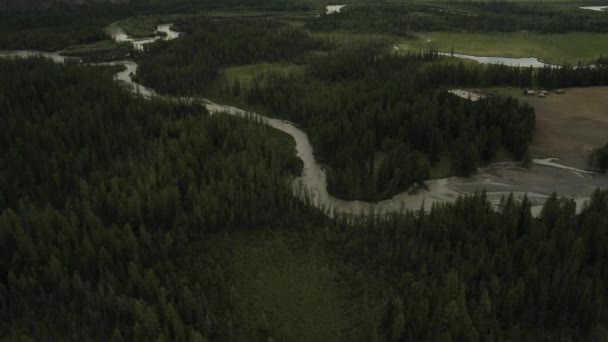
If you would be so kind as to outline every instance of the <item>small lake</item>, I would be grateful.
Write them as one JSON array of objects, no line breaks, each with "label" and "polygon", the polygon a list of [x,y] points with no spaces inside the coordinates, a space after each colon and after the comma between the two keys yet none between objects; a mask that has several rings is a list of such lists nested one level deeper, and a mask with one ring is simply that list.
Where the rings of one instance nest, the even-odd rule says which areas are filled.
[{"label": "small lake", "polygon": [[440,55],[445,56],[452,56],[458,58],[469,59],[474,60],[480,63],[485,64],[500,64],[508,66],[521,67],[526,67],[541,68],[547,66],[553,66],[553,65],[544,63],[535,57],[521,58],[495,57],[476,56],[456,53],[439,52]]},{"label": "small lake", "polygon": [[326,7],[326,14],[340,13],[341,9],[347,5],[329,5],[327,6]]},{"label": "small lake", "polygon": [[580,7],[580,9],[590,10],[595,11],[606,11],[607,8],[608,10],[608,6],[586,6],[584,7]]}]

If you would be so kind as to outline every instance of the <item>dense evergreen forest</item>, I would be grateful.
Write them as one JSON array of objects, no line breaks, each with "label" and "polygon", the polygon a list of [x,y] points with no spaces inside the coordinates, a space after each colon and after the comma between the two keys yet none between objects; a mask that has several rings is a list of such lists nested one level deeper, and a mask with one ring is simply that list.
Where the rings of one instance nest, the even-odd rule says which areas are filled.
[{"label": "dense evergreen forest", "polygon": [[[300,166],[294,156],[293,144],[288,138],[254,122],[220,115],[208,116],[200,106],[136,99],[112,82],[110,71],[72,65],[62,66],[36,59],[0,62],[0,70],[8,82],[0,84],[1,124],[0,184],[2,188],[0,223],[0,336],[11,339],[21,336],[58,339],[149,340],[159,338],[174,340],[211,340],[250,339],[240,328],[249,318],[239,311],[230,275],[204,253],[197,256],[197,273],[190,272],[193,265],[179,262],[190,259],[188,246],[211,236],[268,225],[319,230],[314,239],[336,253],[346,265],[344,277],[355,279],[354,287],[380,281],[384,284],[379,291],[359,290],[368,306],[384,306],[381,318],[365,312],[365,340],[536,340],[574,339],[601,340],[607,338],[607,294],[608,192],[596,192],[587,208],[576,216],[573,201],[550,198],[538,219],[531,217],[530,202],[517,203],[510,196],[497,213],[481,194],[432,208],[429,212],[325,220],[292,195],[288,175],[297,174]],[[266,327],[258,330],[259,337],[287,338],[279,332]]]},{"label": "dense evergreen forest", "polygon": [[73,45],[90,44],[107,38],[102,29],[111,23],[121,19],[138,16],[178,13],[182,15],[189,15],[196,14],[202,11],[225,10],[235,11],[242,10],[251,10],[281,13],[288,11],[303,12],[315,9],[313,4],[296,0],[223,0],[219,1],[211,0],[140,0],[120,1],[113,3],[101,0],[77,4],[59,3],[49,8],[37,8],[36,4],[3,8],[0,1],[0,50],[32,49],[48,51],[57,51]]},{"label": "dense evergreen forest", "polygon": [[[438,58],[431,54],[414,54],[403,56],[380,54],[361,49],[341,51],[311,65],[308,73],[288,76],[266,75],[254,80],[246,96],[250,105],[262,105],[269,112],[302,124],[309,134],[318,158],[328,165],[328,189],[342,198],[375,200],[388,197],[428,178],[430,168],[443,157],[452,157],[452,174],[467,175],[474,172],[479,162],[487,162],[493,158],[498,149],[505,148],[518,159],[524,158],[535,123],[534,112],[532,108],[513,99],[496,97],[483,101],[471,102],[439,90],[451,81],[447,76],[432,78],[433,73],[448,75],[445,64],[428,65],[428,59]],[[479,78],[492,79],[483,70]]]},{"label": "dense evergreen forest", "polygon": [[206,93],[220,77],[219,68],[224,66],[262,62],[292,61],[301,64],[305,62],[305,51],[326,49],[327,43],[313,37],[301,30],[290,28],[271,19],[260,19],[216,20],[205,18],[191,18],[178,23],[177,29],[186,33],[185,37],[171,42],[160,42],[147,47],[147,54],[142,57],[137,78],[161,92],[188,95]]},{"label": "dense evergreen forest", "polygon": [[496,340],[529,341],[581,340],[602,341],[608,339],[607,311],[608,289],[607,247],[608,239],[608,191],[597,191],[593,195],[589,206],[577,217],[574,201],[550,197],[537,220],[531,217],[529,200],[517,204],[511,196],[504,201],[501,212],[495,212],[482,193],[462,199],[453,204],[436,206],[427,214],[413,214],[372,217],[362,221],[342,220],[337,230],[328,231],[327,237],[353,266],[364,265],[380,277],[389,279],[392,286],[385,299],[388,303],[383,320],[370,330],[370,340],[409,341],[492,341]]},{"label": "dense evergreen forest", "polygon": [[608,17],[605,13],[580,10],[563,9],[541,3],[496,1],[472,1],[470,2],[451,2],[448,8],[431,4],[415,3],[411,4],[397,3],[375,4],[364,4],[349,6],[338,14],[324,15],[318,19],[307,22],[306,28],[316,31],[346,30],[357,32],[372,32],[387,33],[405,36],[417,31],[441,31],[462,30],[478,32],[510,32],[524,30],[536,31],[546,33],[557,33],[573,31],[608,32]]},{"label": "dense evergreen forest", "polygon": [[21,13],[0,12],[0,49],[6,50],[33,49],[48,51],[56,51],[67,47],[71,45],[86,44],[106,39],[102,28],[125,15],[129,15],[130,11],[123,13],[124,8],[100,5],[76,9],[50,9],[42,11],[29,11]]},{"label": "dense evergreen forest", "polygon": [[[401,340],[586,339],[606,339],[606,300],[608,224],[608,192],[596,192],[587,208],[577,217],[572,201],[550,198],[539,219],[531,218],[530,201],[519,203],[507,198],[500,213],[495,211],[482,194],[435,207],[428,213],[406,213],[380,217],[323,219],[293,197],[287,179],[300,168],[294,159],[293,142],[260,124],[219,115],[209,116],[197,105],[171,104],[134,98],[111,81],[110,72],[73,65],[60,66],[37,60],[0,62],[0,69],[10,83],[1,84],[2,128],[1,186],[0,243],[0,334],[11,339],[18,337],[84,339],[93,336],[100,339],[228,340],[245,338],[239,328],[249,319],[240,313],[229,276],[214,260],[199,254],[197,273],[189,272],[187,246],[214,235],[267,225],[301,227],[326,227],[315,237],[351,265],[347,274],[363,286],[373,280],[385,283],[379,291],[363,292],[369,306],[386,303],[381,319],[366,313],[365,334],[371,340]],[[259,329],[259,337],[282,336],[277,330]]]},{"label": "dense evergreen forest", "polygon": [[293,141],[261,125],[224,116],[208,116],[201,107],[135,99],[112,81],[111,73],[75,65],[61,66],[38,60],[0,62],[0,73],[5,81],[0,84],[1,129],[0,148],[0,189],[0,336],[30,336],[36,339],[85,339],[93,335],[101,340],[153,340],[160,335],[169,340],[227,340],[230,332],[230,286],[223,282],[222,270],[204,258],[201,274],[190,274],[188,266],[179,264],[187,241],[215,231],[288,223],[294,218],[288,213],[301,205],[293,196],[286,175],[296,173],[300,166],[294,155]]},{"label": "dense evergreen forest", "polygon": [[[498,66],[484,69],[472,67],[455,69],[452,63],[429,63],[440,58],[433,52],[400,56],[387,55],[380,43],[331,53],[327,57],[313,58],[309,52],[328,48],[329,44],[305,33],[265,19],[237,20],[220,20],[198,19],[185,21],[180,27],[189,34],[175,42],[163,42],[152,45],[142,59],[138,79],[161,92],[183,95],[206,94],[219,86],[223,94],[246,99],[250,106],[263,108],[272,115],[284,117],[302,125],[310,135],[318,158],[328,165],[329,190],[342,198],[379,200],[429,178],[429,169],[444,155],[465,155],[469,158],[453,158],[453,173],[467,175],[475,170],[479,162],[488,162],[500,147],[504,147],[517,158],[524,157],[534,126],[534,115],[531,107],[521,106],[515,100],[496,98],[478,103],[471,103],[436,91],[440,87],[452,84],[469,85],[531,83],[531,71]],[[306,60],[311,62],[306,73],[283,76],[276,74],[264,75],[254,80],[249,87],[229,82],[222,76],[220,67],[258,62],[287,61],[301,63]]]},{"label": "dense evergreen forest", "polygon": [[600,170],[604,172],[608,170],[608,143],[602,147],[593,150],[589,157],[589,165]]},{"label": "dense evergreen forest", "polygon": [[[302,125],[310,136],[317,158],[328,166],[329,191],[341,198],[378,200],[386,198],[428,178],[432,169],[442,158],[451,160],[450,174],[467,175],[475,171],[478,165],[489,162],[500,149],[505,149],[516,159],[524,158],[535,125],[533,109],[512,99],[496,97],[474,103],[446,94],[442,90],[451,86],[484,87],[488,86],[555,87],[600,85],[608,83],[608,68],[564,65],[559,68],[548,67],[537,70],[496,65],[485,66],[461,62],[445,61],[435,52],[388,54],[384,42],[378,41],[337,47],[328,40],[321,40],[305,32],[268,19],[223,19],[191,18],[179,23],[179,29],[187,32],[186,36],[174,42],[161,42],[150,46],[142,58],[138,78],[141,82],[165,93],[180,95],[200,94],[230,98],[272,115],[286,118]],[[259,75],[246,85],[227,79],[221,68],[261,62],[289,62],[296,65],[306,63],[305,72],[279,73],[270,72]]]}]

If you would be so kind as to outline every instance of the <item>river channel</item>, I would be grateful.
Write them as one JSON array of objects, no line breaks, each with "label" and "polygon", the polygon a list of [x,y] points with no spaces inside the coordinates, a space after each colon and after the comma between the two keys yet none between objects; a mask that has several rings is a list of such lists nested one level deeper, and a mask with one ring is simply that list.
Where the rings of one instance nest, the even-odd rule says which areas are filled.
[{"label": "river channel", "polygon": [[[327,192],[327,178],[324,166],[315,159],[314,150],[306,133],[289,121],[264,116],[231,106],[215,103],[205,98],[182,98],[156,94],[154,90],[137,83],[132,78],[137,72],[138,65],[132,61],[119,61],[104,63],[96,63],[91,65],[118,65],[125,66],[123,70],[114,75],[114,79],[122,84],[132,92],[147,98],[157,96],[170,100],[195,100],[202,103],[211,114],[226,114],[235,116],[253,118],[266,125],[290,135],[296,143],[296,153],[303,163],[302,174],[293,181],[294,193],[298,196],[308,196],[316,206],[323,209],[331,216],[338,214],[364,214],[373,211],[377,213],[397,212],[402,210],[428,208],[434,203],[455,201],[459,196],[485,190],[490,201],[498,207],[502,198],[512,193],[519,200],[526,194],[531,201],[533,214],[538,214],[543,204],[551,193],[556,192],[561,196],[571,197],[576,201],[578,211],[582,208],[592,191],[599,187],[608,187],[608,176],[566,166],[553,159],[533,159],[533,165],[528,169],[521,168],[515,163],[497,163],[481,169],[472,177],[452,177],[425,181],[428,190],[420,190],[414,194],[403,192],[381,202],[349,201],[338,199]],[[146,38],[145,42],[130,38],[123,30],[116,26],[109,31],[116,41],[131,41],[136,49],[159,39],[176,39],[180,33],[171,30],[171,24],[166,24],[156,30],[165,33],[163,37]],[[0,51],[0,57],[9,57],[20,58],[38,56],[49,58],[58,63],[64,63],[66,58],[57,53],[48,53],[32,51]],[[501,58],[495,62],[505,62]]]}]

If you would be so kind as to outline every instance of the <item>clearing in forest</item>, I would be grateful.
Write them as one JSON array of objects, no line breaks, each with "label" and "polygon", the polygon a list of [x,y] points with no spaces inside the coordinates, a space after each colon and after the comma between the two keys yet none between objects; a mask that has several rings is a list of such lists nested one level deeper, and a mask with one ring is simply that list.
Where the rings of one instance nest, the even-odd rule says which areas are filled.
[{"label": "clearing in forest", "polygon": [[344,266],[327,248],[319,239],[305,233],[274,229],[252,232],[236,232],[229,235],[219,235],[207,244],[231,280],[236,293],[238,310],[241,316],[248,318],[238,324],[244,329],[238,333],[237,340],[266,339],[272,330],[274,340],[305,341],[333,341],[348,340],[353,336],[359,336],[364,312],[362,294],[359,283],[355,281],[347,281],[339,275],[345,271]]},{"label": "clearing in forest", "polygon": [[400,49],[410,49],[415,50],[432,48],[441,51],[453,51],[457,53],[479,56],[508,57],[514,58],[527,57],[536,57],[544,61],[554,64],[566,62],[574,64],[579,61],[590,62],[608,52],[608,36],[602,33],[582,32],[574,32],[559,34],[545,34],[530,32],[491,33],[445,32],[430,32],[418,34],[421,38],[415,41],[409,40],[403,41],[398,44]]},{"label": "clearing in forest", "polygon": [[533,155],[543,157],[557,157],[565,164],[579,168],[586,167],[587,157],[592,149],[602,146],[608,142],[608,87],[591,87],[587,88],[567,88],[565,94],[560,95],[552,93],[547,98],[527,98],[534,107],[536,112],[536,128],[532,144],[530,148]]}]

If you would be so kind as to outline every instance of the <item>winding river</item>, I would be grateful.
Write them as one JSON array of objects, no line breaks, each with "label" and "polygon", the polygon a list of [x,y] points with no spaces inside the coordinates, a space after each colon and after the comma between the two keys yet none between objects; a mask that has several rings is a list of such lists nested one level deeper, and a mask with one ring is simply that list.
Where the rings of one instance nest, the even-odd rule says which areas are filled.
[{"label": "winding river", "polygon": [[[489,200],[498,206],[502,198],[511,193],[520,200],[526,194],[533,204],[533,214],[538,214],[544,202],[552,192],[575,199],[579,211],[592,191],[598,187],[608,187],[608,177],[590,172],[561,165],[552,159],[533,159],[534,165],[528,170],[522,169],[515,163],[497,163],[481,169],[471,177],[453,177],[426,181],[427,190],[421,190],[414,194],[403,192],[381,202],[349,201],[338,199],[329,194],[327,190],[327,177],[323,166],[314,159],[313,147],[306,133],[289,121],[267,117],[231,106],[219,104],[203,98],[182,98],[159,95],[153,90],[135,82],[131,77],[137,73],[138,65],[132,61],[116,61],[118,62],[96,63],[91,65],[118,65],[125,66],[123,70],[114,75],[114,79],[127,87],[130,91],[146,98],[157,96],[170,100],[194,100],[202,102],[210,114],[221,113],[235,116],[254,118],[267,125],[291,136],[295,140],[297,156],[303,161],[303,173],[293,181],[293,185],[295,196],[308,196],[316,206],[322,209],[330,216],[337,214],[364,214],[373,211],[377,213],[397,212],[402,210],[428,208],[435,203],[456,200],[459,196],[468,194],[485,189]],[[32,51],[0,51],[0,57],[8,57],[19,58],[35,56],[47,57],[58,63],[64,63],[66,58],[57,53],[47,53]],[[132,41],[136,49],[161,37],[150,38],[145,41],[131,39],[120,28],[110,30],[115,41]],[[170,23],[157,30],[166,33],[164,39],[176,39],[180,34],[171,30]]]}]

